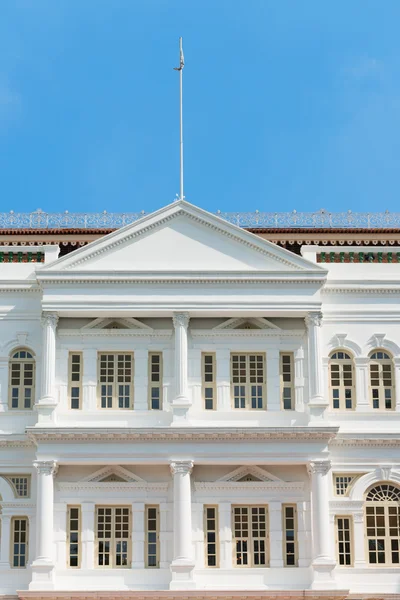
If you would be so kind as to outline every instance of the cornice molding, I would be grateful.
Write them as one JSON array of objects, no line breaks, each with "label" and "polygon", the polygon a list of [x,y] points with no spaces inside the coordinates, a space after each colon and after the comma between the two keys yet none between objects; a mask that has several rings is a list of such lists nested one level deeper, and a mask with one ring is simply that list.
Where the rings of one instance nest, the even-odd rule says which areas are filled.
[{"label": "cornice molding", "polygon": [[209,330],[195,329],[191,329],[190,332],[193,338],[194,337],[221,338],[230,337],[234,338],[239,337],[268,338],[293,338],[291,337],[301,338],[306,334],[306,330],[295,330],[267,329],[263,330],[249,329],[239,330],[241,329],[223,329],[219,330],[215,329]]},{"label": "cornice molding", "polygon": [[67,428],[49,427],[44,428],[34,427],[27,427],[26,431],[29,438],[36,443],[58,441],[64,443],[96,443],[115,442],[120,443],[136,441],[145,442],[168,442],[172,441],[182,443],[189,441],[206,442],[222,442],[229,441],[244,442],[255,441],[298,442],[323,441],[327,443],[335,437],[340,428],[333,426],[325,427],[243,427],[203,428],[190,427],[118,428],[96,427]]},{"label": "cornice molding", "polygon": [[162,338],[170,338],[173,334],[173,329],[164,330],[142,329],[87,329],[60,329],[56,332],[58,336],[67,337],[77,336],[88,337],[139,337]]},{"label": "cornice molding", "polygon": [[87,491],[105,493],[116,490],[121,491],[128,491],[143,490],[167,492],[169,485],[168,483],[151,483],[144,481],[120,482],[116,481],[110,482],[86,482],[78,481],[76,482],[57,482],[56,487],[61,491]]},{"label": "cornice molding", "polygon": [[239,490],[246,491],[255,490],[267,492],[268,491],[294,491],[303,492],[304,488],[304,482],[294,482],[272,481],[268,482],[258,481],[241,482],[243,481],[231,482],[216,481],[214,482],[194,482],[195,491],[235,491]]},{"label": "cornice molding", "polygon": [[367,448],[386,447],[400,447],[400,437],[398,433],[365,433],[358,433],[340,434],[330,442],[330,446],[351,447],[363,447]]},{"label": "cornice molding", "polygon": [[377,284],[375,286],[367,287],[361,287],[352,285],[347,287],[341,286],[324,286],[321,290],[322,294],[365,294],[385,295],[389,295],[400,294],[400,287],[382,287]]},{"label": "cornice molding", "polygon": [[0,437],[0,448],[7,448],[5,449],[14,448],[28,448],[33,449],[35,446],[33,441],[25,436],[20,436],[4,435]]}]

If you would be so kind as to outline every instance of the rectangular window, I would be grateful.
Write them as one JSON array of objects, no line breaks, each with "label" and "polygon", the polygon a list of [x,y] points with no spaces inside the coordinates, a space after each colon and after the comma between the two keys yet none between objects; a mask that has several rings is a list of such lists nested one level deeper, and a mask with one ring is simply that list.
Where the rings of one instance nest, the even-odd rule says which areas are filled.
[{"label": "rectangular window", "polygon": [[265,354],[231,354],[231,387],[233,408],[238,409],[250,409],[255,410],[264,409],[266,405],[265,372]]},{"label": "rectangular window", "polygon": [[338,516],[336,518],[337,540],[337,558],[339,566],[352,566],[352,539],[351,522],[351,518],[347,516]]},{"label": "rectangular window", "polygon": [[15,492],[18,497],[29,497],[30,491],[30,476],[23,476],[18,475],[14,476],[10,476],[8,477],[14,488]]},{"label": "rectangular window", "polygon": [[10,377],[9,396],[10,408],[19,410],[32,409],[34,397],[35,375],[35,363],[27,358],[27,355],[31,356],[32,355],[25,351],[16,352],[17,358],[10,360]]},{"label": "rectangular window", "polygon": [[354,477],[349,475],[335,475],[334,477],[335,491],[336,495],[339,496],[345,496],[347,493],[350,483],[353,481]]},{"label": "rectangular window", "polygon": [[218,533],[219,529],[218,522],[218,506],[204,506],[204,522],[205,544],[205,549],[206,567],[219,567],[218,539]]},{"label": "rectangular window", "polygon": [[216,410],[216,362],[214,353],[202,353],[202,389],[204,406],[205,410]]},{"label": "rectangular window", "polygon": [[236,567],[265,567],[268,563],[268,539],[267,506],[233,506],[233,513],[234,554]]},{"label": "rectangular window", "polygon": [[67,549],[67,556],[68,566],[72,568],[76,568],[80,567],[80,561],[81,529],[81,521],[80,506],[69,506],[67,509],[68,526]]},{"label": "rectangular window", "polygon": [[284,547],[284,563],[286,567],[297,566],[297,510],[295,505],[283,505],[282,509],[283,523]]},{"label": "rectangular window", "polygon": [[133,354],[129,353],[101,353],[99,356],[99,387],[100,407],[107,409],[126,409],[133,408]]},{"label": "rectangular window", "polygon": [[69,353],[69,400],[71,409],[80,409],[82,406],[82,363],[83,361],[81,353]]},{"label": "rectangular window", "polygon": [[118,568],[128,568],[130,559],[131,533],[131,515],[129,507],[97,507],[96,512],[97,546],[97,565],[101,567]]},{"label": "rectangular window", "polygon": [[149,399],[150,409],[155,410],[162,410],[162,353],[153,353],[153,352],[149,354]]},{"label": "rectangular window", "polygon": [[282,406],[284,410],[295,410],[294,389],[294,368],[293,353],[280,353],[280,369],[281,391],[281,396]]},{"label": "rectangular window", "polygon": [[11,566],[14,568],[25,568],[28,560],[28,518],[24,517],[12,517],[12,527],[11,525],[12,539],[11,549],[12,555]]},{"label": "rectangular window", "polygon": [[145,549],[145,563],[147,568],[159,568],[159,506],[146,506],[145,509],[146,528]]}]

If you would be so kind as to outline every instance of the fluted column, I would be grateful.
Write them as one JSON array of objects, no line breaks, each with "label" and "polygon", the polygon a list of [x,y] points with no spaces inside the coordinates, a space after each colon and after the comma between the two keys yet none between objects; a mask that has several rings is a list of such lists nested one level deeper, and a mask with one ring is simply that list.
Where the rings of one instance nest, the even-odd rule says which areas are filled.
[{"label": "fluted column", "polygon": [[190,404],[188,397],[188,350],[187,331],[190,318],[188,313],[173,313],[173,321],[175,332],[175,386],[176,394],[173,404],[186,406]]},{"label": "fluted column", "polygon": [[329,460],[317,460],[309,463],[308,470],[311,480],[312,522],[313,550],[313,558],[312,565],[314,569],[314,576],[313,589],[323,589],[327,586],[330,588],[335,587],[332,572],[336,563],[333,557],[333,542],[329,518],[329,477],[331,477],[331,464]]},{"label": "fluted column", "polygon": [[56,313],[44,312],[42,316],[43,341],[42,348],[42,368],[41,393],[39,401],[39,405],[56,405],[55,389],[56,355],[56,330],[59,317]]},{"label": "fluted column", "polygon": [[173,514],[173,520],[174,532],[173,536],[174,544],[173,560],[171,566],[172,576],[171,589],[187,589],[191,587],[192,579],[192,573],[194,566],[193,553],[192,534],[191,477],[190,477],[193,467],[193,461],[189,460],[183,461],[174,461],[170,463],[171,472],[173,477],[173,497],[174,501]]},{"label": "fluted column", "polygon": [[308,335],[308,363],[310,390],[309,408],[324,408],[328,406],[328,400],[324,397],[323,376],[323,370],[322,351],[321,336],[322,312],[309,312],[305,319]]},{"label": "fluted column", "polygon": [[29,590],[46,589],[53,590],[54,584],[54,566],[55,562],[54,551],[54,479],[57,469],[57,465],[56,461],[50,460],[48,461],[34,461],[33,465],[36,469],[37,473],[36,528],[36,557],[32,565],[32,579]]}]

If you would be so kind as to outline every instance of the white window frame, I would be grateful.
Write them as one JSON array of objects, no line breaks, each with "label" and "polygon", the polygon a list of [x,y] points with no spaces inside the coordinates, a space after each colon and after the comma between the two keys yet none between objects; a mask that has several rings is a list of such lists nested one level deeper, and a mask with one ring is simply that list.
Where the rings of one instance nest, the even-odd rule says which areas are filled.
[{"label": "white window frame", "polygon": [[[73,410],[77,410],[82,409],[83,396],[82,389],[83,367],[83,356],[82,352],[76,352],[72,351],[69,352],[68,377],[68,391],[69,409]],[[78,407],[72,407],[72,401],[76,399],[78,400]],[[77,390],[78,394],[77,397],[73,398],[73,390]],[[79,357],[79,361],[73,361],[74,357]],[[80,368],[75,369],[78,364]]]},{"label": "white window frame", "polygon": [[[382,349],[374,349],[369,355],[369,385],[371,406],[374,410],[385,411],[390,411],[395,410],[396,405],[395,392],[394,368],[392,355],[386,350]],[[372,365],[378,365],[378,376],[379,386],[372,385]],[[390,371],[390,376],[391,386],[384,386],[384,380],[383,373]],[[391,389],[391,407],[386,409],[386,390]],[[379,355],[381,352],[384,358],[373,358],[375,355]],[[384,369],[384,366],[390,366],[390,369]],[[378,404],[378,406],[374,406],[374,404]],[[378,378],[374,377],[375,381]]]},{"label": "white window frame", "polygon": [[[204,506],[203,522],[204,524],[204,539],[205,561],[205,568],[219,568],[219,506],[208,504]],[[215,546],[215,554],[208,551],[209,544]],[[208,564],[209,557],[215,557],[215,564],[213,565]],[[213,529],[209,527],[209,521],[214,521],[214,527]],[[208,511],[214,510],[214,517],[210,516]],[[214,541],[208,537],[214,533]]]},{"label": "white window frame", "polygon": [[[95,562],[96,568],[103,569],[126,569],[131,568],[131,564],[132,514],[131,507],[126,505],[96,505],[95,516],[95,539],[96,543]],[[128,529],[129,533],[127,537],[117,536],[116,533],[116,510],[121,510],[128,511]],[[99,536],[99,510],[111,510],[111,525],[110,529],[111,533],[111,537]],[[117,545],[119,541],[125,541],[126,545],[127,565],[117,565]],[[109,554],[110,560],[110,565],[99,564],[100,550],[100,544],[105,541],[109,541],[110,545],[109,552],[101,552],[101,554]]]},{"label": "white window frame", "polygon": [[[9,360],[9,384],[8,388],[9,402],[9,410],[32,410],[35,402],[36,364],[35,354],[30,349],[23,347],[13,350]],[[25,365],[32,365],[32,385],[27,385],[24,383],[25,379]],[[19,365],[19,384],[13,386],[13,365],[17,364]],[[18,407],[13,407],[13,389],[18,389]],[[30,406],[25,408],[25,395],[27,390],[30,390]],[[23,352],[29,353],[30,357],[22,358],[14,358],[17,354]]]},{"label": "white window frame", "polygon": [[[13,569],[22,569],[27,567],[29,556],[29,518],[26,516],[13,516],[11,520],[10,537],[10,567]],[[25,547],[25,553],[21,553],[20,550],[18,553],[14,553],[16,541],[15,543],[16,531],[15,526],[17,521],[21,522],[22,521],[26,522],[25,529],[25,543],[20,540],[17,543],[20,545],[24,543]],[[25,556],[24,565],[14,565],[15,557],[20,557]],[[20,528],[19,534],[22,536],[22,532]]]},{"label": "white window frame", "polygon": [[[231,371],[231,401],[233,410],[266,410],[267,403],[266,392],[266,354],[262,352],[232,352],[230,357]],[[256,370],[258,370],[258,363],[262,362],[262,382],[250,382],[252,366],[251,365],[253,357],[255,358]],[[252,387],[261,388],[262,407],[252,407]],[[235,365],[240,363],[244,364],[245,374],[245,381],[235,381],[236,378],[242,379],[240,372],[241,368]],[[260,397],[258,391],[255,397],[257,402]],[[236,388],[241,388],[238,394],[236,394]],[[235,375],[235,368],[239,372]],[[234,359],[238,357],[239,363]],[[237,402],[240,406],[236,407]],[[261,361],[257,360],[261,357]]]},{"label": "white window frame", "polygon": [[[144,551],[145,555],[145,567],[151,569],[155,569],[159,568],[160,556],[160,514],[159,505],[145,505],[145,547]],[[156,521],[156,529],[154,530],[149,528],[149,520]],[[150,555],[156,557],[156,564],[151,566],[149,559]],[[150,545],[155,545],[156,549],[156,554],[149,553],[149,549]],[[150,518],[149,510],[156,510],[156,515],[155,519],[152,517]],[[155,541],[150,538],[150,535],[155,533],[156,540]]]},{"label": "white window frame", "polygon": [[[117,351],[112,352],[98,351],[98,374],[97,385],[98,407],[103,410],[132,410],[134,406],[134,356],[133,352]],[[118,377],[118,361],[121,356],[125,357],[130,355],[131,361],[131,376],[129,382],[121,382],[117,381]],[[105,376],[102,373],[102,356],[113,357],[113,365],[114,373],[112,382],[105,381],[101,381],[101,378]],[[124,393],[123,398],[129,397],[129,407],[119,407],[119,392],[118,388],[120,385],[124,386],[129,385],[129,393],[127,397]],[[107,393],[105,396],[107,400],[106,401],[108,404],[108,398],[111,398],[111,406],[102,407],[102,386],[111,386],[111,394]],[[109,361],[107,357],[106,366],[107,371]]]},{"label": "white window frame", "polygon": [[[366,562],[369,567],[400,567],[400,489],[395,485],[389,482],[375,483],[368,491],[365,496],[365,528],[366,552]],[[370,547],[370,542],[383,542],[384,546],[383,554],[385,559],[384,562],[370,562],[370,552],[375,552]],[[396,497],[392,500],[383,500],[369,501],[368,496],[379,489],[390,489]],[[393,541],[397,541],[397,546],[398,562],[393,562],[391,543]],[[390,525],[389,517],[394,515],[397,526]],[[391,529],[397,528],[398,536],[391,536]],[[371,529],[376,530],[376,535],[371,534]],[[383,530],[384,534],[378,533]],[[382,525],[382,518],[383,516],[383,528]],[[396,514],[391,515],[392,512]]]},{"label": "white window frame", "polygon": [[[330,353],[329,360],[329,384],[331,409],[334,411],[351,411],[356,409],[355,371],[354,366],[354,359],[352,355],[348,350],[337,349]],[[350,379],[344,376],[349,372],[351,376],[351,386],[344,383]],[[351,407],[346,406],[348,399],[351,403]],[[339,381],[339,385],[333,385],[333,381]],[[336,400],[340,406],[334,407]],[[334,397],[336,391],[337,398]],[[334,371],[331,367],[335,366]]]},{"label": "white window frame", "polygon": [[[30,492],[31,476],[24,474],[4,474],[4,476],[9,482],[14,489],[14,493],[17,498],[30,498]],[[26,494],[21,495],[18,491],[18,486],[26,487]],[[25,482],[17,481],[18,480],[25,480]]]},{"label": "white window frame", "polygon": [[201,357],[202,365],[202,387],[203,409],[206,410],[216,410],[217,408],[216,374],[216,354],[213,352],[203,352]]},{"label": "white window frame", "polygon": [[[294,356],[293,352],[280,352],[279,358],[280,370],[280,381],[281,403],[282,410],[295,410],[295,398],[294,375]],[[285,407],[285,401],[290,399],[290,408]],[[288,395],[289,391],[290,398]]]},{"label": "white window frame", "polygon": [[[82,527],[81,514],[81,505],[68,505],[67,508],[67,566],[72,569],[76,569],[81,567],[81,531]],[[71,565],[71,556],[77,556],[77,565]],[[72,529],[71,523],[73,520],[78,522],[77,528]],[[78,510],[78,516],[73,518],[71,512],[73,510]],[[71,548],[73,545],[77,545],[77,553],[71,552]],[[72,534],[77,534],[77,542],[71,539]]]},{"label": "white window frame", "polygon": [[[337,497],[344,497],[348,496],[349,492],[355,481],[359,476],[359,474],[351,473],[333,473],[333,479],[334,495]],[[341,490],[344,493],[340,493]]]},{"label": "white window frame", "polygon": [[[148,367],[148,387],[149,393],[148,402],[150,410],[162,410],[163,406],[163,352],[149,352]],[[158,397],[159,407],[154,409],[153,404],[153,390],[158,390]],[[158,373],[156,368],[153,372],[153,367],[158,365],[155,361],[153,363],[153,358],[158,357],[159,361],[158,366]],[[158,382],[157,379],[157,374],[158,376]]]},{"label": "white window frame", "polygon": [[[353,567],[354,556],[353,541],[353,520],[351,515],[335,515],[335,537],[336,545],[337,567]],[[346,562],[348,556],[351,561]],[[347,521],[347,527],[345,522],[345,521]]]},{"label": "white window frame", "polygon": [[[282,520],[283,542],[283,556],[284,566],[288,568],[298,567],[298,531],[297,508],[296,504],[290,503],[286,503],[282,505]],[[294,559],[293,564],[289,564],[288,557],[293,555]],[[292,517],[285,512],[290,508],[293,512]],[[289,520],[293,520],[293,528],[288,526]],[[288,552],[289,545],[293,545],[293,552]],[[290,539],[289,531],[293,531],[293,539]]]},{"label": "white window frame", "polygon": [[[268,505],[262,504],[244,505],[239,504],[235,505],[232,505],[232,527],[233,563],[235,568],[265,568],[269,566],[269,559],[270,555],[269,544],[269,518]],[[263,509],[265,512],[265,536],[261,537],[253,538],[252,516],[252,512],[253,508],[258,510]],[[247,531],[248,535],[236,536],[235,515],[235,509],[247,509],[248,522]],[[243,543],[247,543],[247,550],[248,560],[247,564],[238,564],[237,555],[238,555],[237,544],[240,540]],[[265,554],[265,564],[256,564],[255,555],[258,552]],[[264,551],[260,550],[255,550],[255,546],[254,542],[261,539],[264,543]],[[243,528],[245,532],[247,530]]]}]

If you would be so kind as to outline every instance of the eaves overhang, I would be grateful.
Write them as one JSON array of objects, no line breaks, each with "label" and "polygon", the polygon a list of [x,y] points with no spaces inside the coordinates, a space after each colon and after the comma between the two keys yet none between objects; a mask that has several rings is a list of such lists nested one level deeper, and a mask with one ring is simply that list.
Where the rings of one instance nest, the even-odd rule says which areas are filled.
[{"label": "eaves overhang", "polygon": [[172,442],[184,443],[191,441],[200,443],[215,442],[289,442],[324,442],[328,443],[334,439],[340,428],[336,426],[304,427],[178,427],[145,427],[141,428],[99,427],[79,427],[74,428],[58,427],[39,427],[35,426],[26,428],[27,437],[36,444],[58,442],[83,444],[87,443],[108,442],[116,443],[137,442]]}]

